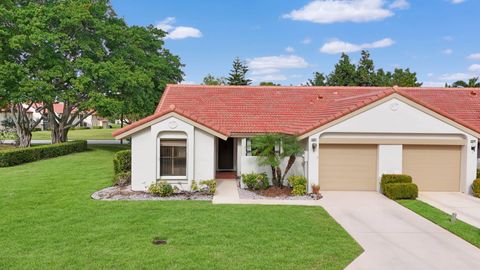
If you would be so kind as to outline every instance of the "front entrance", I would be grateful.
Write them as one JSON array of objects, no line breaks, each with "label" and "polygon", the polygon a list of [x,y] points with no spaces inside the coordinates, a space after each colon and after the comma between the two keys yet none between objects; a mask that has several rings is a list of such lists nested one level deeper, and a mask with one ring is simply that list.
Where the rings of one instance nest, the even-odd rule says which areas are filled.
[{"label": "front entrance", "polygon": [[235,170],[234,155],[235,157],[234,140],[233,138],[228,138],[227,140],[223,140],[219,139],[216,141],[218,142],[217,147],[217,171],[233,171]]}]

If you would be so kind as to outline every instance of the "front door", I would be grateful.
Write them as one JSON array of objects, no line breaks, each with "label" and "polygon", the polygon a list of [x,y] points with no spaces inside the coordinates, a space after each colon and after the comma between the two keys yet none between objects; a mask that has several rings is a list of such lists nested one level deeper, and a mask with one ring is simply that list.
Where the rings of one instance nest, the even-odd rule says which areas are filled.
[{"label": "front door", "polygon": [[233,138],[229,138],[226,140],[218,139],[218,146],[217,151],[218,149],[217,160],[217,166],[219,171],[229,171],[234,170],[234,140]]}]

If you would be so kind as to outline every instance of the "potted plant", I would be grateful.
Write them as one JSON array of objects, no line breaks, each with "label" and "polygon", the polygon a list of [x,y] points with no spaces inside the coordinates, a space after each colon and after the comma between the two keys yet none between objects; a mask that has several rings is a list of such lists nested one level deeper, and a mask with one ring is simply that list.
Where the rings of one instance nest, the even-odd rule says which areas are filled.
[{"label": "potted plant", "polygon": [[311,185],[312,191],[312,192],[314,195],[316,200],[320,199],[321,198],[323,197],[320,194],[320,186],[317,184],[313,184]]}]

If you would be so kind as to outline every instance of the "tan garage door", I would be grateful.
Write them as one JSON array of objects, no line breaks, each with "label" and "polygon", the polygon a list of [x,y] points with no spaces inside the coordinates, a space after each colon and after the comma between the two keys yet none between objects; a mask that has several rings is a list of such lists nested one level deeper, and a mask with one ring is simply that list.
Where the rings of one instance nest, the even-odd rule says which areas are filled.
[{"label": "tan garage door", "polygon": [[347,145],[321,144],[319,148],[319,182],[321,190],[344,190],[367,191],[372,191],[376,190],[377,145]]},{"label": "tan garage door", "polygon": [[414,183],[416,183],[421,191],[459,191],[461,160],[461,146],[409,145],[403,145],[403,173],[413,176]]}]

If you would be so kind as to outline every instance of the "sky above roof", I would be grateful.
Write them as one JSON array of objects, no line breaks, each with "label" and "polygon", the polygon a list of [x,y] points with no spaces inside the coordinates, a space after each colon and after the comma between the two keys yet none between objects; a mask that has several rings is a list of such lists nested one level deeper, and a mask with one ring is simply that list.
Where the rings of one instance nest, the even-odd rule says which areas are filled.
[{"label": "sky above roof", "polygon": [[409,68],[417,73],[424,86],[443,86],[445,82],[463,80],[480,75],[480,36],[478,32],[478,13],[480,1],[476,0],[327,0],[309,1],[305,0],[289,1],[267,0],[210,0],[206,1],[188,0],[164,0],[160,1],[140,0],[112,0],[113,5],[118,15],[124,18],[129,25],[154,25],[168,32],[165,42],[167,48],[181,57],[186,76],[184,83],[200,84],[204,76],[209,73],[215,76],[227,76],[233,59],[238,56],[246,61],[250,69],[248,76],[257,84],[262,81],[271,81],[285,85],[298,85],[304,83],[316,71],[329,73],[343,51],[349,54],[355,62],[359,60],[359,50],[369,49],[377,67],[392,70],[397,67]]}]

